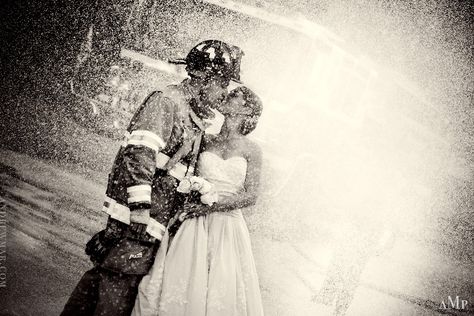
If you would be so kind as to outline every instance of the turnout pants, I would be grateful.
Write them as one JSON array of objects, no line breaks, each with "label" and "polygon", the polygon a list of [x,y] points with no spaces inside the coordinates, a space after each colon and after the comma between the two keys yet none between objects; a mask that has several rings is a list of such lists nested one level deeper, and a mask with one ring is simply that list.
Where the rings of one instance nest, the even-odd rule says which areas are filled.
[{"label": "turnout pants", "polygon": [[61,316],[118,316],[129,316],[133,309],[138,290],[138,286],[143,276],[144,275],[133,275],[116,273],[99,267],[95,267],[84,274],[74,290],[65,306]]}]

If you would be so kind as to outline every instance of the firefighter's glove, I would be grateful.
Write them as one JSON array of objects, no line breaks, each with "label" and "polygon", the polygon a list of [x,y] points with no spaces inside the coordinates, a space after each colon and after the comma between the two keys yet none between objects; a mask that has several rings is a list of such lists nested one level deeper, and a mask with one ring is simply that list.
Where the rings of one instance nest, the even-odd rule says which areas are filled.
[{"label": "firefighter's glove", "polygon": [[94,235],[86,245],[85,253],[89,256],[91,261],[95,264],[100,264],[105,258],[108,252],[113,245],[112,240],[105,238],[105,230],[102,230]]}]

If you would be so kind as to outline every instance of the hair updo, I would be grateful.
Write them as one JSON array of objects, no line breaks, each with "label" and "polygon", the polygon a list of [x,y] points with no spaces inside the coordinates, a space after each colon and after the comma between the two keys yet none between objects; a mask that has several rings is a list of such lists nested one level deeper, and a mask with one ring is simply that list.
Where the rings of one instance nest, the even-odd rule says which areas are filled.
[{"label": "hair updo", "polygon": [[240,86],[230,91],[229,96],[231,98],[236,96],[242,94],[245,103],[243,106],[251,109],[252,112],[247,116],[244,119],[240,128],[241,135],[246,135],[252,132],[257,126],[258,120],[262,113],[263,109],[263,105],[260,99],[253,91],[248,88],[244,86]]}]

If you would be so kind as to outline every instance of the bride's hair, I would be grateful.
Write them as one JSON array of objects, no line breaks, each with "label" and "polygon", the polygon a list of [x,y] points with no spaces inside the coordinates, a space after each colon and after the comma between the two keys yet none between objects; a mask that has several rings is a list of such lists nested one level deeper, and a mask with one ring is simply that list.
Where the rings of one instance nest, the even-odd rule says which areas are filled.
[{"label": "bride's hair", "polygon": [[246,135],[253,131],[257,126],[258,120],[263,110],[263,105],[260,99],[253,91],[248,88],[244,86],[241,86],[234,89],[229,93],[229,97],[232,97],[242,93],[245,102],[244,107],[249,107],[252,111],[244,120],[240,128],[241,135]]}]

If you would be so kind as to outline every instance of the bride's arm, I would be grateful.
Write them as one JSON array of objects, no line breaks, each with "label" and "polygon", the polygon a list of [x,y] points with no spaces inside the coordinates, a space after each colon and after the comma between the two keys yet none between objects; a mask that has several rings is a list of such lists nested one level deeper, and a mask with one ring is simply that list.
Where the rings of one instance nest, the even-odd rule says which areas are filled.
[{"label": "bride's arm", "polygon": [[244,186],[244,191],[238,194],[226,197],[220,198],[219,201],[208,208],[208,212],[225,211],[230,211],[237,209],[255,205],[256,202],[259,195],[261,168],[262,156],[260,148],[254,144],[247,154],[247,171]]},{"label": "bride's arm", "polygon": [[255,205],[257,199],[259,194],[262,157],[261,149],[255,144],[251,144],[246,151],[247,169],[244,185],[244,190],[238,194],[232,196],[219,198],[219,201],[211,206],[200,204],[189,204],[184,207],[186,212],[194,213],[194,216],[204,215],[213,212],[224,212]]}]

